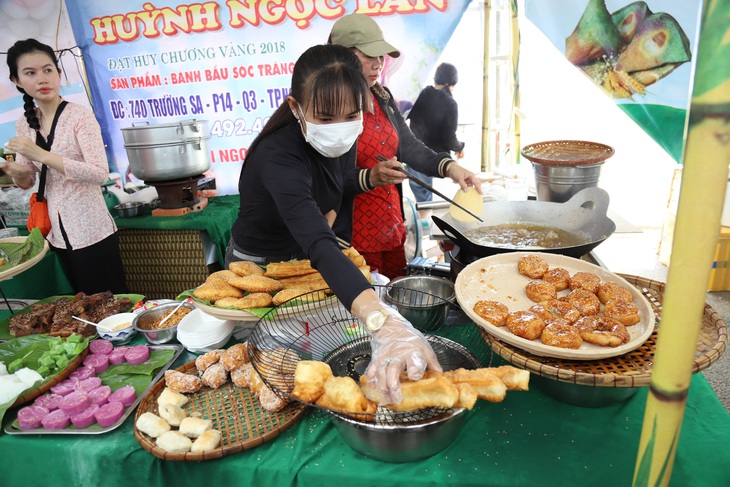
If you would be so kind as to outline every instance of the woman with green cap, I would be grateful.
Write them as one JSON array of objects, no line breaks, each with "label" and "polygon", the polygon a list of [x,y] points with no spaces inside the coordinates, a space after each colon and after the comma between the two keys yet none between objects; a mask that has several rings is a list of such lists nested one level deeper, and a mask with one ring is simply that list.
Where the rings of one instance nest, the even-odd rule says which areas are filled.
[{"label": "woman with green cap", "polygon": [[330,32],[329,43],[351,48],[361,62],[364,75],[370,87],[373,109],[363,113],[363,130],[358,139],[357,164],[361,171],[359,181],[361,193],[354,197],[354,210],[351,216],[348,212],[340,212],[334,228],[339,238],[350,241],[372,267],[390,279],[403,275],[407,264],[404,247],[406,233],[402,205],[402,183],[406,175],[395,169],[404,163],[427,176],[449,177],[464,189],[474,185],[481,194],[480,182],[474,173],[456,164],[448,152],[434,152],[419,140],[411,131],[399,110],[391,92],[379,83],[386,55],[397,58],[401,53],[385,40],[381,29],[374,20],[364,14],[350,14],[338,19]]}]

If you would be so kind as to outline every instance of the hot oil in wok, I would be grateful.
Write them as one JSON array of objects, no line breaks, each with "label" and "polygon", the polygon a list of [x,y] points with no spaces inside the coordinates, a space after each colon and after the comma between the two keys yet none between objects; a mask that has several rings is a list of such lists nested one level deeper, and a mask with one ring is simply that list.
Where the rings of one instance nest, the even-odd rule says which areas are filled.
[{"label": "hot oil in wok", "polygon": [[590,243],[591,239],[587,235],[565,231],[557,228],[525,223],[510,223],[483,227],[471,230],[463,234],[471,241],[482,246],[517,249],[563,248],[579,246]]}]

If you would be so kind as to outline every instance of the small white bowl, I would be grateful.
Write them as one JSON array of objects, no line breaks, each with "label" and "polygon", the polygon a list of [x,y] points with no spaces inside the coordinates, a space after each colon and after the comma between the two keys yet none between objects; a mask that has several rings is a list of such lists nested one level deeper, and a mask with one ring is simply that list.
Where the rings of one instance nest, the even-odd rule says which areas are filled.
[{"label": "small white bowl", "polygon": [[208,349],[212,350],[224,345],[230,338],[233,332],[235,322],[228,320],[221,320],[205,313],[199,309],[195,309],[181,320],[178,326],[177,333],[177,339],[181,343],[190,351]]},{"label": "small white bowl", "polygon": [[[97,332],[100,337],[117,345],[128,343],[135,336],[137,332],[132,325],[133,320],[136,315],[133,313],[119,313],[103,319],[98,323]],[[112,330],[114,327],[126,322],[130,323],[127,327],[116,330]]]},{"label": "small white bowl", "polygon": [[230,339],[232,335],[233,331],[232,328],[229,333],[220,338],[215,342],[203,345],[195,343],[191,344],[186,342],[184,337],[182,338],[178,337],[178,341],[189,351],[196,354],[200,354],[223,348]]}]

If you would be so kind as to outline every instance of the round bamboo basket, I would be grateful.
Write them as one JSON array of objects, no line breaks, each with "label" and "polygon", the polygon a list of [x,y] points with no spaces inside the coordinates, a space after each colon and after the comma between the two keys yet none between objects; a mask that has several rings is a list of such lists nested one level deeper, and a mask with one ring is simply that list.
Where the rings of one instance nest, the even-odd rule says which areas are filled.
[{"label": "round bamboo basket", "polygon": [[521,152],[524,157],[534,163],[546,165],[556,165],[565,166],[586,165],[604,162],[614,154],[614,149],[607,145],[593,142],[574,140],[556,140],[531,144],[523,148]]},{"label": "round bamboo basket", "polygon": [[[261,407],[258,398],[247,388],[240,388],[229,382],[217,389],[205,387],[193,394],[186,394],[190,401],[182,407],[189,415],[194,412],[200,413],[202,418],[211,420],[214,428],[221,432],[221,443],[216,449],[205,452],[172,453],[157,447],[154,439],[139,431],[135,425],[140,415],[146,412],[158,413],[157,399],[166,386],[164,377],[150,390],[140,403],[135,416],[134,436],[142,447],[157,458],[175,461],[205,461],[219,458],[258,446],[276,437],[300,419],[306,409],[301,403],[293,402],[277,412],[270,412]],[[194,360],[176,369],[187,374],[199,375]]]},{"label": "round bamboo basket", "polygon": [[[653,332],[642,346],[624,355],[597,360],[584,361],[560,359],[537,356],[509,345],[490,336],[480,327],[480,333],[496,353],[517,367],[525,369],[539,376],[563,382],[591,386],[621,388],[634,388],[646,386],[650,384],[654,355],[661,319],[661,314],[665,283],[636,276],[618,274],[638,289],[649,301],[654,311],[657,323]],[[719,359],[727,345],[727,326],[718,313],[710,306],[706,305],[703,313],[702,324],[693,366],[693,373],[703,370]]]}]

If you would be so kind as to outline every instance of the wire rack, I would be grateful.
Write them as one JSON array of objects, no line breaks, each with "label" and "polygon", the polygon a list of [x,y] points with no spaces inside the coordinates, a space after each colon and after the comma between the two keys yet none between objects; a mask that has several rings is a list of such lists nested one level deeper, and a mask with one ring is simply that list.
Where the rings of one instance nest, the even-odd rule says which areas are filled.
[{"label": "wire rack", "polygon": [[[283,399],[299,401],[290,394],[293,389],[293,373],[299,360],[314,360],[328,363],[335,377],[349,376],[359,383],[359,378],[365,371],[371,360],[371,337],[362,323],[338,301],[336,305],[308,301],[307,297],[318,292],[314,291],[293,299],[288,305],[296,304],[295,311],[279,317],[274,310],[259,320],[249,338],[249,353],[252,364],[267,385]],[[474,369],[491,364],[492,351],[479,332],[477,325],[458,318],[459,324],[452,323],[448,318],[442,326],[425,335],[444,371],[460,368]],[[405,412],[395,412],[379,406],[374,422],[385,425],[408,425],[451,414],[459,409],[431,408]],[[420,291],[407,292],[410,305],[432,302],[439,298]],[[353,413],[323,408],[311,403],[304,403],[313,407],[314,413],[343,415],[353,419]],[[375,286],[376,290],[381,297],[387,290],[388,286]],[[372,416],[355,418],[373,424]],[[457,315],[460,311],[456,306],[449,315]]]}]

